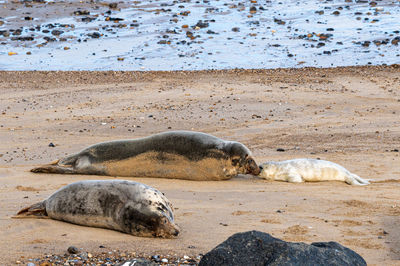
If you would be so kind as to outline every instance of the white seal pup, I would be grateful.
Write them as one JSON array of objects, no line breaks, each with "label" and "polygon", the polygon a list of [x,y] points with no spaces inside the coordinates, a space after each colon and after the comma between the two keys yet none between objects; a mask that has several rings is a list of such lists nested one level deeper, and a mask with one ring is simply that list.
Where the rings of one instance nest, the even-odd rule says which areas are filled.
[{"label": "white seal pup", "polygon": [[205,133],[186,131],[171,131],[131,140],[120,140],[100,143],[91,146],[76,154],[71,155],[54,163],[35,168],[30,171],[35,172],[69,174],[89,174],[132,177],[155,177],[194,180],[222,180],[229,179],[238,174],[249,174],[258,175],[260,171],[258,166],[252,157],[250,150],[243,144],[233,141],[226,141]]},{"label": "white seal pup", "polygon": [[171,204],[165,196],[159,191],[144,184],[130,181],[118,180],[87,180],[85,181],[75,182],[60,189],[43,201],[21,210],[14,218],[36,217],[39,218],[49,218],[86,226],[105,228],[123,232],[137,236],[171,238],[177,236],[180,230],[174,223],[173,208]]},{"label": "white seal pup", "polygon": [[313,182],[316,181],[343,181],[351,185],[367,185],[369,182],[350,172],[343,167],[335,163],[329,161],[312,159],[295,159],[278,162],[267,162],[260,165],[260,169],[261,171],[259,176],[265,179],[272,180],[292,182],[297,183],[307,181]]}]

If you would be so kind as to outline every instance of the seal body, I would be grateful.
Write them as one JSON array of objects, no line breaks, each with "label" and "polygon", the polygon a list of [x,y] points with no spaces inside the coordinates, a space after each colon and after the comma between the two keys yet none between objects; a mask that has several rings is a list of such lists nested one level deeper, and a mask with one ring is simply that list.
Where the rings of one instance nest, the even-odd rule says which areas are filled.
[{"label": "seal body", "polygon": [[33,169],[32,172],[40,172],[70,174],[90,174],[116,176],[172,178],[194,180],[221,180],[228,179],[239,174],[259,174],[260,169],[252,157],[249,149],[241,143],[232,141],[226,141],[205,133],[186,131],[172,131],[132,140],[121,140],[99,143],[89,147],[76,154],[69,156],[54,163]]},{"label": "seal body", "polygon": [[297,183],[307,181],[313,182],[314,181],[343,181],[351,185],[367,185],[369,182],[350,172],[343,167],[335,163],[329,161],[312,159],[293,159],[295,160],[290,160],[278,162],[267,162],[260,165],[260,169],[261,171],[259,176],[265,179],[272,180],[292,182]]},{"label": "seal body", "polygon": [[120,180],[87,180],[73,183],[64,187],[57,191],[45,200],[24,209],[19,212],[17,217],[43,216],[80,225],[111,229],[123,232],[137,236],[170,238],[179,235],[179,228],[174,224],[173,207],[165,196],[159,191],[146,185],[136,182]]}]

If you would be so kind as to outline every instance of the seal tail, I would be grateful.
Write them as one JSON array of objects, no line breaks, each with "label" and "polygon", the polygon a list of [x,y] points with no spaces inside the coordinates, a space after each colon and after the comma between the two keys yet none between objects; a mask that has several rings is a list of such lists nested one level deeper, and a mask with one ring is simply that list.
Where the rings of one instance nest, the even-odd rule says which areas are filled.
[{"label": "seal tail", "polygon": [[355,174],[350,173],[348,177],[347,177],[345,182],[351,185],[367,185],[371,183],[369,181],[362,178]]},{"label": "seal tail", "polygon": [[46,201],[45,200],[43,201],[24,208],[19,211],[16,216],[11,217],[14,218],[48,218],[45,205]]}]

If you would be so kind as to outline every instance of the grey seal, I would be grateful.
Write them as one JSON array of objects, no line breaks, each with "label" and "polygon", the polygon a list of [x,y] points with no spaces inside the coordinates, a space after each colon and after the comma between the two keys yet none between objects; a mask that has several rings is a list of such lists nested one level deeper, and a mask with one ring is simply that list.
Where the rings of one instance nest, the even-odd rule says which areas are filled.
[{"label": "grey seal", "polygon": [[343,181],[348,184],[353,185],[368,185],[369,181],[362,178],[357,175],[350,172],[343,167],[335,163],[329,161],[303,158],[299,159],[295,159],[278,162],[267,162],[260,165],[261,172],[260,177],[270,180],[274,180],[298,183],[306,181],[310,182],[323,181]]},{"label": "grey seal", "polygon": [[131,181],[117,180],[87,180],[70,184],[60,189],[45,200],[23,209],[14,218],[36,217],[39,218],[49,218],[86,226],[105,228],[123,232],[137,236],[171,238],[179,235],[179,228],[174,224],[173,208],[171,204],[165,196],[159,191],[147,185]]},{"label": "grey seal", "polygon": [[131,177],[155,177],[194,180],[222,180],[229,179],[238,174],[249,174],[258,175],[260,170],[247,147],[241,143],[233,141],[227,141],[205,133],[186,131],[171,131],[131,140],[119,140],[100,143],[91,146],[78,153],[66,157],[51,164],[32,169],[32,172],[68,174],[88,174]]}]

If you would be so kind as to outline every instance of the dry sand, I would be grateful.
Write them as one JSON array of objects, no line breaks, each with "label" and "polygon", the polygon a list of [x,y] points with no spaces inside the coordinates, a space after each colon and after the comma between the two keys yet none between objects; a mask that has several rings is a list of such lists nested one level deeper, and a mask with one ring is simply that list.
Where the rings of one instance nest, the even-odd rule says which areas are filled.
[{"label": "dry sand", "polygon": [[[0,218],[0,264],[9,265],[46,254],[63,254],[71,244],[93,253],[100,252],[99,246],[104,245],[106,249],[151,254],[197,255],[208,251],[234,233],[250,230],[261,230],[288,241],[336,241],[358,252],[371,265],[400,265],[400,118],[400,67],[394,66],[321,69],[255,70],[181,72],[0,72]],[[228,181],[201,182],[147,178],[128,178],[153,186],[165,193],[175,207],[176,222],[183,228],[180,237],[174,240],[141,238],[109,230],[84,227],[48,219],[10,219],[19,209],[44,199],[57,189],[72,182],[85,179],[108,179],[113,177],[70,175],[34,174],[29,172],[30,168],[51,161],[100,141],[141,137],[162,131],[179,129],[202,131],[227,139],[243,142],[252,150],[258,162],[306,157],[319,158],[336,162],[364,178],[376,180],[371,185],[360,187],[337,182],[329,182],[294,184],[281,182],[269,182],[249,176],[241,176]],[[278,147],[286,151],[278,153]]]}]

